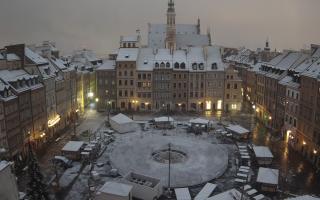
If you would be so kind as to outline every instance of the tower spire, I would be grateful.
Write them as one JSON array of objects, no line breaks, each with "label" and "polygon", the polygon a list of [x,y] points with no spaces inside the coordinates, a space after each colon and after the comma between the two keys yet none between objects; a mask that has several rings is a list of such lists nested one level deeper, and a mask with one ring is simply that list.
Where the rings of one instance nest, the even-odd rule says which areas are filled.
[{"label": "tower spire", "polygon": [[270,47],[269,44],[270,46],[269,41],[269,37],[267,37],[264,50],[266,51],[270,51]]},{"label": "tower spire", "polygon": [[170,49],[170,52],[172,52],[172,54],[176,47],[176,30],[175,19],[176,15],[175,11],[174,2],[173,0],[169,0],[168,4],[167,17],[167,24],[166,41],[166,48]]}]

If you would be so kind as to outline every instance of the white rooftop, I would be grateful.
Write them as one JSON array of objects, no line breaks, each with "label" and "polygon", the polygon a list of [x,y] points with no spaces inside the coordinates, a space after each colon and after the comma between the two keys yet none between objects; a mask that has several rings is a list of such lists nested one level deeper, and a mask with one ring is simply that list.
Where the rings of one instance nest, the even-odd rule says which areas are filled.
[{"label": "white rooftop", "polygon": [[245,134],[250,132],[250,131],[239,125],[230,125],[226,127],[227,129],[238,134]]},{"label": "white rooftop", "polygon": [[197,119],[192,119],[189,121],[190,123],[199,124],[208,124],[209,122],[209,120],[201,118],[195,118]]},{"label": "white rooftop", "polygon": [[121,42],[138,42],[139,40],[139,36],[137,35],[131,35],[127,36],[122,36],[121,38]]},{"label": "white rooftop", "polygon": [[191,200],[191,198],[188,188],[175,188],[176,199],[179,200]]},{"label": "white rooftop", "polygon": [[287,198],[287,200],[320,200],[320,198],[315,197],[308,195],[302,195],[304,196],[300,196],[292,198]]},{"label": "white rooftop", "polygon": [[69,141],[62,149],[62,151],[76,152],[80,150],[84,143],[83,141]]},{"label": "white rooftop", "polygon": [[258,173],[257,182],[260,183],[275,185],[279,184],[278,183],[279,175],[279,170],[275,169],[267,168],[260,167]]},{"label": "white rooftop", "polygon": [[7,60],[10,61],[17,61],[21,59],[17,56],[17,55],[13,53],[9,53],[8,55],[7,53]]},{"label": "white rooftop", "polygon": [[119,124],[124,124],[133,122],[133,120],[125,115],[121,113],[120,113],[117,115],[112,117],[111,120],[112,120]]},{"label": "white rooftop", "polygon": [[196,196],[194,199],[195,200],[205,200],[210,196],[217,186],[216,184],[208,183],[207,183]]},{"label": "white rooftop", "polygon": [[253,149],[256,157],[259,158],[273,158],[273,155],[268,147],[264,146],[254,146]]},{"label": "white rooftop", "polygon": [[[231,189],[211,197],[206,200],[240,200],[241,198],[241,193],[237,190],[235,189]],[[243,200],[246,200],[246,198],[243,198]]]},{"label": "white rooftop", "polygon": [[163,116],[163,117],[154,118],[154,121],[157,122],[172,122],[175,120],[171,117],[167,117]]},{"label": "white rooftop", "polygon": [[97,70],[114,70],[115,68],[115,61],[113,60],[103,60],[103,64],[98,67]]},{"label": "white rooftop", "polygon": [[30,49],[27,46],[25,49],[25,56],[29,59],[35,64],[38,65],[42,65],[47,63],[49,62],[38,54],[34,52]]},{"label": "white rooftop", "polygon": [[115,182],[106,182],[99,190],[97,194],[101,193],[110,194],[118,196],[127,197],[131,191],[133,187],[133,186],[121,183]]},{"label": "white rooftop", "polygon": [[137,61],[138,55],[139,53],[139,49],[137,48],[120,48],[117,56],[117,61]]},{"label": "white rooftop", "polygon": [[0,172],[8,166],[10,164],[6,161],[0,161]]}]

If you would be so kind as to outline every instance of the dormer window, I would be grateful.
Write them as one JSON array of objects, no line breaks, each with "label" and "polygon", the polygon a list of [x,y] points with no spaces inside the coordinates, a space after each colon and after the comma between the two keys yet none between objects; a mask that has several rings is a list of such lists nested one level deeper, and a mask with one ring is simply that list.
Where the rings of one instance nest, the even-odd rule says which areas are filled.
[{"label": "dormer window", "polygon": [[177,69],[179,68],[179,63],[177,61],[174,65],[174,68]]},{"label": "dormer window", "polygon": [[192,65],[192,69],[195,70],[197,70],[197,63],[193,63]]},{"label": "dormer window", "polygon": [[217,63],[212,63],[211,68],[213,70],[217,70]]},{"label": "dormer window", "polygon": [[161,68],[164,68],[165,67],[165,63],[163,61],[160,65]]},{"label": "dormer window", "polygon": [[181,69],[185,69],[186,67],[185,63],[181,63],[180,66]]},{"label": "dormer window", "polygon": [[147,65],[148,63],[148,61],[146,60],[144,60],[144,65]]},{"label": "dormer window", "polygon": [[155,68],[159,68],[159,63],[157,61],[155,64]]},{"label": "dormer window", "polygon": [[170,63],[168,61],[166,64],[166,68],[170,68]]},{"label": "dormer window", "polygon": [[199,69],[202,70],[204,70],[204,64],[202,63],[199,64]]},{"label": "dormer window", "polygon": [[125,55],[125,57],[127,60],[130,56],[129,55]]}]

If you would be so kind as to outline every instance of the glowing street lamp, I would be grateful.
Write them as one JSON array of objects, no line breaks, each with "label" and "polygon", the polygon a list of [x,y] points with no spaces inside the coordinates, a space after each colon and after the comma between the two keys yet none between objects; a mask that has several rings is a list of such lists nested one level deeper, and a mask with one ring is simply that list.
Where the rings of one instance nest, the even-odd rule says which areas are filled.
[{"label": "glowing street lamp", "polygon": [[93,98],[94,94],[93,92],[89,92],[88,95],[89,98]]},{"label": "glowing street lamp", "polygon": [[95,98],[95,101],[98,102],[99,102],[99,98]]}]

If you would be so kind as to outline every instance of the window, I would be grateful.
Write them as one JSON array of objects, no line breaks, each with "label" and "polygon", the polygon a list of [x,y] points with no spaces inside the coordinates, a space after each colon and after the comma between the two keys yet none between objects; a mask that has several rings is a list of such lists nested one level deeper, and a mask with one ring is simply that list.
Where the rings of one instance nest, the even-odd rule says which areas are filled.
[{"label": "window", "polygon": [[186,68],[185,63],[181,63],[180,66],[181,69],[185,69]]},{"label": "window", "polygon": [[146,74],[142,74],[144,75],[142,76],[145,81],[146,78]]},{"label": "window", "polygon": [[174,68],[177,69],[179,68],[179,63],[176,62],[174,65]]},{"label": "window", "polygon": [[122,84],[122,81],[120,79],[119,81],[119,86],[123,85]]},{"label": "window", "polygon": [[229,99],[230,97],[229,93],[228,95],[227,93],[226,98]]},{"label": "window", "polygon": [[155,68],[159,68],[159,63],[156,62],[155,64]]},{"label": "window", "polygon": [[124,76],[127,76],[127,71],[124,71]]},{"label": "window", "polygon": [[134,82],[133,84],[133,80],[130,80],[130,85],[133,86]]},{"label": "window", "polygon": [[138,74],[138,79],[141,79],[141,74]]},{"label": "window", "polygon": [[168,61],[166,64],[166,68],[170,68],[170,63]]},{"label": "window", "polygon": [[228,82],[227,87],[227,89],[230,89],[230,84]]},{"label": "window", "polygon": [[202,63],[199,64],[199,69],[202,70],[204,70],[204,64]]},{"label": "window", "polygon": [[234,84],[234,89],[237,89],[237,84]]},{"label": "window", "polygon": [[217,68],[217,63],[212,63],[211,68],[212,70],[216,70]]},{"label": "window", "polygon": [[127,80],[125,80],[124,85],[127,86]]},{"label": "window", "polygon": [[127,90],[125,90],[124,95],[126,98],[128,95],[128,94]]},{"label": "window", "polygon": [[122,91],[120,90],[119,92],[119,96],[122,97]]},{"label": "window", "polygon": [[122,76],[122,72],[120,70],[118,74],[120,76]]},{"label": "window", "polygon": [[164,68],[165,67],[165,63],[163,61],[160,65],[161,68]]},{"label": "window", "polygon": [[133,76],[133,71],[130,71],[130,76]]},{"label": "window", "polygon": [[133,97],[133,91],[130,91],[130,96]]},{"label": "window", "polygon": [[193,63],[192,65],[192,69],[195,70],[197,70],[197,63]]}]

